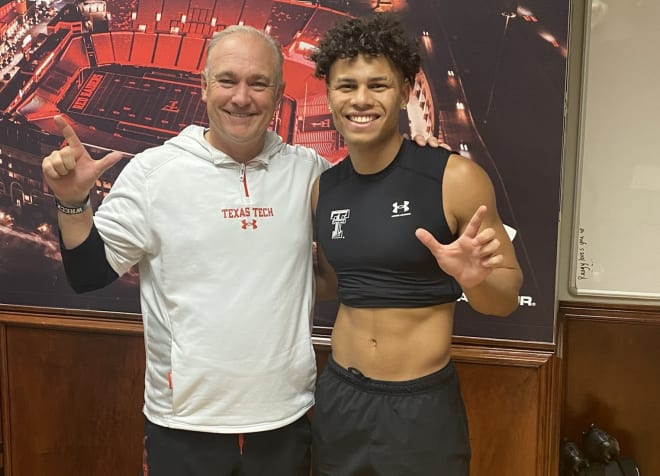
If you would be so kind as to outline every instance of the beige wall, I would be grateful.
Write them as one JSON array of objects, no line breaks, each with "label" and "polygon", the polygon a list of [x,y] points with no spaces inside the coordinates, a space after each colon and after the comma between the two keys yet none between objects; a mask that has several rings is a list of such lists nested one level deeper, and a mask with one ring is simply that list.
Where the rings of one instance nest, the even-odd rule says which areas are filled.
[{"label": "beige wall", "polygon": [[[638,298],[618,298],[598,296],[578,296],[570,290],[572,250],[575,234],[576,185],[589,184],[582,188],[581,194],[594,193],[593,181],[581,180],[578,174],[578,158],[586,144],[585,152],[597,150],[592,144],[617,151],[612,158],[602,157],[603,163],[598,172],[603,178],[603,183],[616,183],[614,166],[622,166],[629,170],[638,165],[640,170],[660,170],[660,160],[657,156],[660,145],[660,120],[649,118],[647,105],[655,103],[660,109],[660,88],[651,85],[640,90],[635,86],[658,84],[651,81],[634,81],[625,82],[625,78],[637,77],[646,74],[656,77],[660,70],[657,54],[648,52],[654,45],[644,41],[626,54],[621,54],[621,48],[607,56],[602,54],[604,32],[612,37],[606,43],[617,46],[624,39],[650,37],[654,22],[660,11],[657,2],[645,0],[574,0],[572,4],[568,67],[568,81],[566,105],[565,144],[563,163],[562,206],[560,218],[560,235],[558,256],[557,295],[560,301],[580,301],[629,304],[657,305],[658,301]],[[632,241],[641,224],[651,221],[651,227],[660,227],[660,215],[657,211],[658,200],[638,200],[642,196],[657,197],[660,191],[645,191],[643,195],[623,176],[620,183],[623,196],[628,189],[630,202],[619,200],[603,205],[612,208],[621,207],[611,213],[613,221],[607,226],[612,230],[620,230],[630,237],[629,241],[605,234],[599,240],[610,240],[606,245],[610,253],[603,253],[602,258],[610,260],[608,273],[613,277],[618,267],[614,259],[617,255],[629,253],[629,261],[654,259],[660,263],[660,254],[647,243],[654,241],[653,232],[639,235],[638,242]],[[587,122],[596,126],[591,129],[602,133],[581,143],[580,133],[587,128],[581,122],[581,102],[586,90],[583,88],[587,47],[594,53],[596,47],[585,40],[586,25],[591,21],[586,11],[593,4],[596,8],[591,12],[596,22],[598,12],[608,11],[598,25],[601,40],[598,56],[592,55],[591,68],[599,67],[600,77],[591,76],[591,95],[602,103],[607,114],[587,118]],[[653,269],[648,269],[640,273],[625,271],[626,279],[658,280],[657,292],[660,292],[660,281]],[[609,66],[613,74],[602,74],[607,68],[601,66],[608,61],[628,68]],[[614,121],[610,118],[616,118],[619,125],[614,131],[603,126]],[[657,132],[654,137],[647,131],[654,126]],[[637,114],[633,113],[635,104],[641,105]],[[610,98],[605,92],[617,89]],[[643,206],[631,206],[635,199]],[[607,193],[604,198],[611,199],[612,193]],[[592,167],[596,159],[590,158]],[[620,149],[630,153],[620,154]],[[586,213],[583,204],[582,217]]]}]

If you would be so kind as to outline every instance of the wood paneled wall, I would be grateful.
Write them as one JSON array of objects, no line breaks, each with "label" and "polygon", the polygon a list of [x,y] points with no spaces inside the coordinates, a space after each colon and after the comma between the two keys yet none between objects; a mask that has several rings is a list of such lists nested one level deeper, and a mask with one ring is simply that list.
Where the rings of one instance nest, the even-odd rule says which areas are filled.
[{"label": "wood paneled wall", "polygon": [[622,456],[634,458],[642,475],[660,475],[660,375],[660,306],[610,306],[592,303],[561,303],[559,312],[565,381],[564,407],[562,413],[561,435],[579,444],[583,433],[591,423],[595,423],[617,439],[620,443]]},{"label": "wood paneled wall", "polygon": [[457,362],[465,402],[468,413],[473,456],[471,471],[471,476],[492,476],[498,474],[510,476],[556,476],[558,471],[558,425],[559,415],[558,384],[558,363],[552,353],[510,349],[455,346],[454,357]]},{"label": "wood paneled wall", "polygon": [[137,475],[141,466],[143,418],[141,412],[143,399],[144,353],[141,323],[135,322],[56,318],[34,315],[0,315],[0,327],[2,374],[2,432],[4,444],[5,476],[43,475],[54,476],[88,475],[101,476]]},{"label": "wood paneled wall", "polygon": [[[83,475],[110,476],[138,474],[141,466],[143,420],[142,416],[144,355],[141,324],[137,321],[0,312],[2,431],[4,450],[4,476],[44,475],[53,476]],[[550,348],[505,348],[494,342],[464,340],[457,340],[454,351],[468,414],[473,451],[472,476],[557,476],[558,406],[558,362]],[[315,344],[320,369],[327,363],[328,341],[316,339]]]}]

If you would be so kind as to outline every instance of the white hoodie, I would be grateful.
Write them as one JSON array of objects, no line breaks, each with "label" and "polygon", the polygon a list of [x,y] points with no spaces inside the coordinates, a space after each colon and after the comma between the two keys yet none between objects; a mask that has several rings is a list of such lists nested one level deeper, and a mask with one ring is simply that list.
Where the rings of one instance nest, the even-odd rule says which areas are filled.
[{"label": "white hoodie", "polygon": [[205,142],[203,127],[189,126],[172,140],[135,156],[125,167],[95,215],[95,223],[105,244],[107,261],[120,276],[139,263],[141,302],[146,347],[145,416],[153,423],[172,428],[219,433],[255,432],[279,428],[299,419],[313,404],[313,391],[316,374],[314,354],[310,336],[313,311],[312,229],[310,195],[314,179],[330,165],[311,149],[284,144],[274,132],[268,132],[263,152],[243,166]]}]

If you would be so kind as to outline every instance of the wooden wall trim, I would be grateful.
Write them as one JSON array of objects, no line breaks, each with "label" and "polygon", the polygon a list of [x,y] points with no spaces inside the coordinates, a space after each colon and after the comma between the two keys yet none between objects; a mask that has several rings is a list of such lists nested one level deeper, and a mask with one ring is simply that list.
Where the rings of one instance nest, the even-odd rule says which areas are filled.
[{"label": "wooden wall trim", "polygon": [[118,334],[143,335],[143,327],[141,321],[129,320],[120,320],[104,317],[80,317],[69,315],[34,314],[20,313],[10,313],[0,312],[0,325],[18,326],[27,327],[39,327],[53,329],[77,330],[87,332],[94,332]]},{"label": "wooden wall trim", "polygon": [[660,305],[630,305],[599,303],[591,303],[585,302],[575,303],[562,301],[559,304],[558,314],[560,318],[567,319],[576,319],[596,321],[613,321],[651,325],[660,325]]},{"label": "wooden wall trim", "polygon": [[541,373],[539,395],[539,447],[538,474],[553,476],[559,474],[559,466],[561,423],[562,401],[564,381],[563,367],[561,359],[555,353],[547,365],[543,366]]},{"label": "wooden wall trim", "polygon": [[500,348],[519,349],[525,351],[539,351],[554,352],[555,348],[555,344],[551,342],[538,342],[532,341],[510,340],[480,337],[458,336],[453,336],[453,344],[457,345],[478,346],[496,348]]},{"label": "wooden wall trim", "polygon": [[525,350],[506,347],[494,347],[473,346],[458,344],[452,345],[452,358],[458,362],[465,362],[495,365],[502,365],[526,367],[540,368],[548,364],[553,354],[552,352],[541,352],[533,350]]},{"label": "wooden wall trim", "polygon": [[102,311],[90,309],[83,309],[63,308],[36,306],[5,304],[0,303],[0,313],[11,314],[39,315],[61,317],[65,316],[83,318],[97,318],[115,320],[119,321],[123,320],[141,322],[141,315],[138,313],[133,313],[109,311]]},{"label": "wooden wall trim", "polygon": [[2,464],[2,475],[6,474],[6,468],[11,468],[11,440],[10,425],[6,424],[9,420],[10,403],[9,401],[7,383],[9,381],[8,368],[8,358],[6,350],[7,344],[6,325],[0,324],[0,380],[3,384],[0,387],[0,411],[1,416],[0,423],[2,423],[2,440],[3,446],[2,451],[3,455]]}]

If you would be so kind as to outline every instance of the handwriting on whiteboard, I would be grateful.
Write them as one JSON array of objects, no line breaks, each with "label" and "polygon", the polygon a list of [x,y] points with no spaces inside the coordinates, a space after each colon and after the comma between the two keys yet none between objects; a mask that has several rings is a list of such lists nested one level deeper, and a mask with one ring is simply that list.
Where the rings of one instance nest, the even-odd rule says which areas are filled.
[{"label": "handwriting on whiteboard", "polygon": [[577,270],[577,280],[587,280],[592,278],[594,269],[594,265],[593,261],[588,254],[588,242],[586,239],[585,229],[581,227],[579,229],[578,245]]}]

